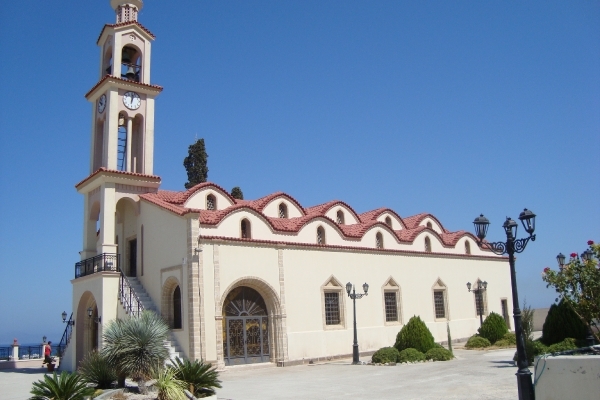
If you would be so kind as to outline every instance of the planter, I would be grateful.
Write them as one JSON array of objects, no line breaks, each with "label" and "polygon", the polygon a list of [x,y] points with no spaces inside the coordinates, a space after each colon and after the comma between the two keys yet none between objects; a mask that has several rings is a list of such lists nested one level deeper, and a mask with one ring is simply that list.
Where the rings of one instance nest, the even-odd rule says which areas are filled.
[{"label": "planter", "polygon": [[55,364],[53,363],[48,363],[47,366],[47,371],[49,372],[53,372],[55,369]]}]

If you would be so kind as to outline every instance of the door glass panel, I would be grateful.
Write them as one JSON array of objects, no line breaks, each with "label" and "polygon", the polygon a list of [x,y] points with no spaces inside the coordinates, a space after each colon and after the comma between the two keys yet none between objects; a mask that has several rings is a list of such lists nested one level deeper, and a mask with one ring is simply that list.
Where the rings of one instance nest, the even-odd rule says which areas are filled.
[{"label": "door glass panel", "polygon": [[242,319],[233,319],[228,321],[229,327],[228,333],[229,339],[228,345],[229,353],[229,357],[244,357],[244,328]]},{"label": "door glass panel", "polygon": [[254,318],[246,318],[246,335],[247,357],[261,356],[261,344],[260,319]]}]

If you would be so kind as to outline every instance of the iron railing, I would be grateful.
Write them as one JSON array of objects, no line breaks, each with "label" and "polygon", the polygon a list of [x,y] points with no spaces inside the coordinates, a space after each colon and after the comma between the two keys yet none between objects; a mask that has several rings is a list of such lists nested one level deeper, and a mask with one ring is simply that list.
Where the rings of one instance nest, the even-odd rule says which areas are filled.
[{"label": "iron railing", "polygon": [[9,360],[12,358],[13,350],[12,346],[3,346],[1,347],[0,348],[0,360]]},{"label": "iron railing", "polygon": [[119,298],[126,311],[127,314],[133,317],[139,317],[144,310],[144,306],[131,286],[130,282],[122,271],[120,271],[119,294]]},{"label": "iron railing", "polygon": [[80,261],[75,264],[75,278],[81,277],[104,271],[118,272],[119,268],[118,264],[119,254],[113,253],[105,253]]},{"label": "iron railing", "polygon": [[43,345],[36,345],[34,346],[19,346],[18,355],[19,355],[19,359],[36,359],[43,358],[44,356]]},{"label": "iron railing", "polygon": [[62,357],[66,348],[70,341],[72,333],[74,323],[73,318],[73,314],[72,312],[68,321],[66,321],[66,326],[61,339],[56,349],[53,349],[53,351],[58,357]]}]

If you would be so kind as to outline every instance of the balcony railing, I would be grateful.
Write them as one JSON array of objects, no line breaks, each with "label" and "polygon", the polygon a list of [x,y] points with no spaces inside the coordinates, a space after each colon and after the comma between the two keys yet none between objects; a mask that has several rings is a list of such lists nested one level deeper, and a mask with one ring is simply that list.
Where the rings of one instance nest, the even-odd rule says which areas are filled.
[{"label": "balcony railing", "polygon": [[118,261],[120,255],[113,253],[105,253],[80,261],[75,264],[75,278],[78,278],[100,272],[110,271],[111,272],[119,272]]}]

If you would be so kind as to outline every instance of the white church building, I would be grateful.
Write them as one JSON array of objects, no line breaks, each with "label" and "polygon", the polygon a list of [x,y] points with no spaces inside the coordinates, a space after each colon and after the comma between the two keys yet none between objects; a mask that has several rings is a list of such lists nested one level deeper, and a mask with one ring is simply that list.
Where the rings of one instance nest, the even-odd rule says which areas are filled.
[{"label": "white church building", "polygon": [[[509,326],[512,303],[509,261],[479,247],[475,236],[463,231],[450,231],[433,215],[426,213],[408,216],[384,207],[360,213],[344,202],[336,200],[313,206],[300,204],[292,195],[276,192],[255,200],[237,200],[215,183],[203,183],[179,192],[160,190],[161,179],[153,171],[155,99],[163,89],[151,82],[151,48],[154,35],[137,20],[142,0],[110,0],[117,22],[103,26],[96,44],[100,47],[99,80],[85,96],[92,106],[89,175],[75,186],[84,199],[83,244],[73,281],[72,315],[62,343],[68,345],[62,360],[62,369],[73,370],[89,350],[102,347],[102,332],[113,319],[136,317],[142,309],[151,309],[162,315],[171,327],[171,347],[179,356],[210,361],[220,368],[249,363],[271,363],[281,366],[351,356],[353,338],[352,301],[346,294],[346,283],[351,281],[362,294],[362,283],[369,283],[368,295],[356,302],[358,342],[363,355],[394,344],[397,333],[414,314],[423,318],[437,342],[447,341],[447,323],[454,339],[464,339],[474,334],[479,326],[478,307],[504,315]],[[465,284],[488,281],[487,290],[476,295]]]}]

